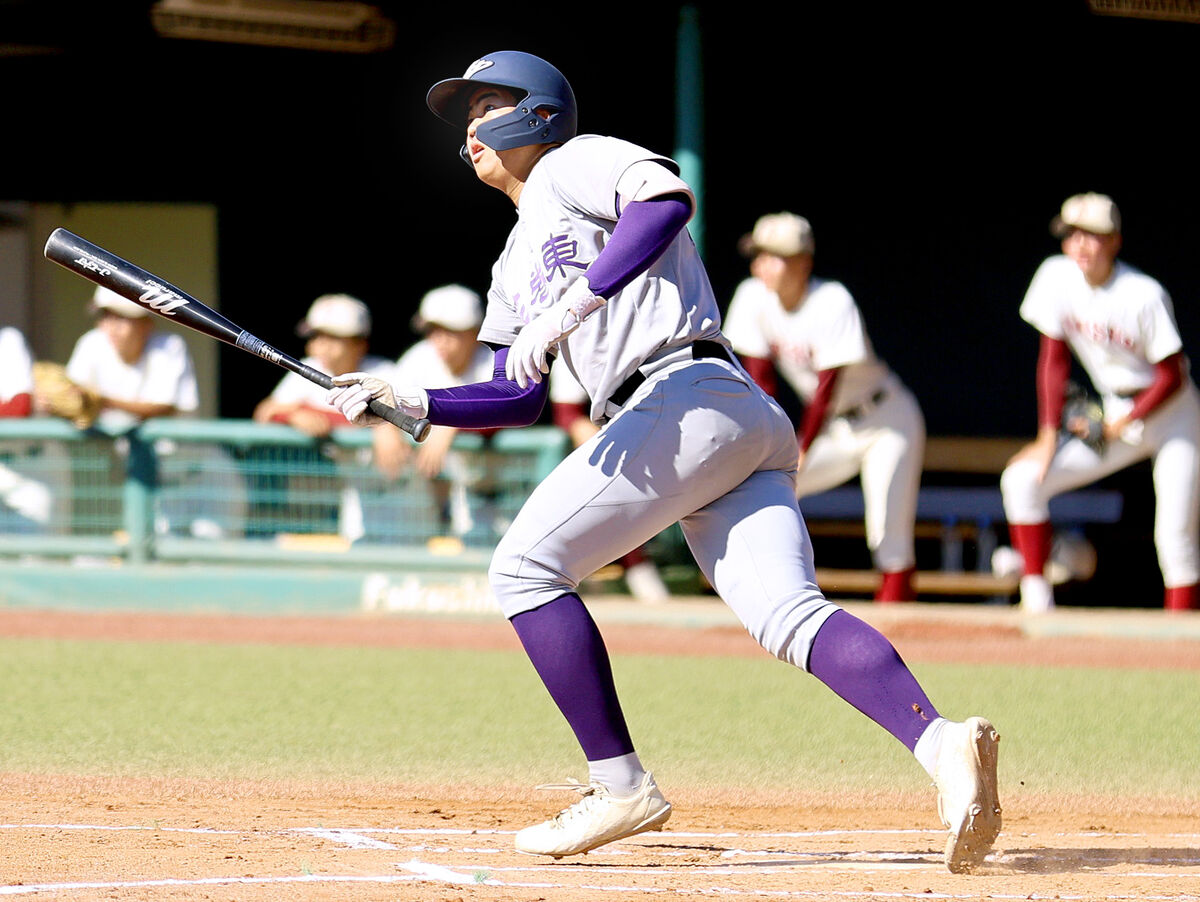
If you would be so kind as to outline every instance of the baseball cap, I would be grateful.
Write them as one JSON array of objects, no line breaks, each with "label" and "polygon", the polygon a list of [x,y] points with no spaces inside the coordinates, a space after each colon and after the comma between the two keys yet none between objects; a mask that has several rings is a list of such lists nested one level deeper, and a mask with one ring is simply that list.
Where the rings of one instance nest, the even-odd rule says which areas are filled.
[{"label": "baseball cap", "polygon": [[129,319],[140,319],[150,315],[150,311],[138,304],[119,295],[103,286],[97,285],[93,293],[91,304],[93,312],[106,311],[121,317]]},{"label": "baseball cap", "polygon": [[812,228],[807,219],[792,213],[783,212],[761,216],[756,222],[752,232],[742,236],[737,246],[744,256],[752,257],[761,252],[773,254],[783,257],[789,257],[804,253],[813,253],[815,248]]},{"label": "baseball cap", "polygon": [[327,294],[319,297],[312,303],[304,319],[297,327],[297,334],[306,337],[316,333],[320,333],[344,338],[369,337],[371,329],[371,317],[368,308],[362,301],[347,294]]},{"label": "baseball cap", "polygon": [[418,312],[411,322],[415,331],[422,332],[435,325],[454,331],[464,331],[477,328],[483,320],[481,298],[476,292],[462,285],[452,284],[432,289],[423,296]]},{"label": "baseball cap", "polygon": [[1076,228],[1089,232],[1106,235],[1121,232],[1121,220],[1119,210],[1111,198],[1106,195],[1090,192],[1072,196],[1063,203],[1060,213],[1051,221],[1050,230],[1055,237],[1064,237],[1071,229]]}]

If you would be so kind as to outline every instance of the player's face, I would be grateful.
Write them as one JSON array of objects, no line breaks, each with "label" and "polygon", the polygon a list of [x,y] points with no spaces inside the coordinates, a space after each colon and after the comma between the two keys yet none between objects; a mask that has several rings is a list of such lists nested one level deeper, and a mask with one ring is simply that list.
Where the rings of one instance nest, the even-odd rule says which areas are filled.
[{"label": "player's face", "polygon": [[110,313],[105,313],[99,317],[98,328],[106,335],[121,359],[128,364],[136,363],[141,357],[152,328],[152,322],[147,318],[129,318]]},{"label": "player's face", "polygon": [[448,369],[457,376],[465,372],[475,352],[477,341],[476,330],[453,330],[438,326],[432,326],[427,336],[436,353],[446,364]]},{"label": "player's face", "polygon": [[1119,234],[1099,234],[1079,229],[1074,229],[1064,237],[1062,244],[1064,254],[1074,261],[1084,275],[1086,281],[1093,286],[1103,285],[1111,275],[1116,257],[1120,249],[1121,239]]},{"label": "player's face", "polygon": [[787,257],[761,252],[752,259],[750,268],[751,274],[760,280],[769,290],[777,295],[786,303],[790,300],[798,301],[803,295],[812,267],[811,255],[803,254]]},{"label": "player's face", "polygon": [[519,196],[519,186],[523,184],[537,159],[546,149],[547,145],[528,145],[499,152],[487,146],[476,136],[479,125],[514,111],[517,98],[513,92],[500,88],[485,86],[472,93],[468,101],[466,146],[469,158],[478,178],[483,182],[506,192],[516,201]]},{"label": "player's face", "polygon": [[357,371],[367,348],[367,340],[359,337],[342,337],[319,332],[313,334],[306,343],[306,353],[317,360],[326,371],[335,374]]}]

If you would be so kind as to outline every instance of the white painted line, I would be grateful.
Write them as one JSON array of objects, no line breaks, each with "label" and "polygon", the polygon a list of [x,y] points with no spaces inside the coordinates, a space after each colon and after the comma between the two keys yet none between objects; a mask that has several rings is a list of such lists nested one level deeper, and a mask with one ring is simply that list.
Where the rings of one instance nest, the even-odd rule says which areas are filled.
[{"label": "white painted line", "polygon": [[496,885],[496,882],[486,877],[484,872],[476,871],[471,874],[466,874],[438,865],[419,861],[414,859],[406,863],[399,864],[396,866],[424,878],[442,882],[465,884],[486,884]]},{"label": "white painted line", "polygon": [[308,835],[327,840],[356,849],[382,849],[393,850],[397,849],[396,845],[362,835],[362,831],[335,828],[331,829],[321,828],[296,828],[289,832]]},{"label": "white painted line", "polygon": [[169,832],[226,835],[236,835],[246,831],[234,830],[224,830],[209,828],[177,828],[146,825],[126,825],[122,826],[104,825],[70,824],[38,824],[0,824],[0,829],[42,829],[65,830],[110,831],[136,831]]},{"label": "white painted line", "polygon": [[384,875],[372,876],[350,875],[298,875],[277,877],[228,877],[185,879],[163,879],[139,881],[108,881],[32,884],[0,886],[0,896],[11,896],[77,890],[100,890],[169,887],[247,885],[301,884],[306,883],[379,883],[388,884],[412,882],[416,877],[405,875]]}]

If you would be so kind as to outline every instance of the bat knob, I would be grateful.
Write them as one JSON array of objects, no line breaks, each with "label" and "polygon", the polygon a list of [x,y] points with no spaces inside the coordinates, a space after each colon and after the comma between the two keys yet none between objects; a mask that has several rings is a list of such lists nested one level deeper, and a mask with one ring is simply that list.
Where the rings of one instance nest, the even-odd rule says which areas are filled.
[{"label": "bat knob", "polygon": [[411,434],[416,442],[423,442],[428,436],[432,425],[428,419],[420,418],[414,423]]}]

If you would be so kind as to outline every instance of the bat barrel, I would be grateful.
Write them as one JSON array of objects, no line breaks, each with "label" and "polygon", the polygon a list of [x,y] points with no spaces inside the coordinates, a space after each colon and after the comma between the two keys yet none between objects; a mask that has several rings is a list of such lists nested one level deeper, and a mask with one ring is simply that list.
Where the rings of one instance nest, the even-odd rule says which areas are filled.
[{"label": "bat barrel", "polygon": [[56,228],[49,237],[44,250],[46,258],[164,318],[177,320],[183,325],[230,344],[236,344],[243,330],[219,313],[170,283],[63,228]]},{"label": "bat barrel", "polygon": [[[216,311],[162,279],[63,228],[57,228],[50,234],[43,252],[47,259],[137,304],[151,312],[175,321],[181,325],[230,344],[300,375],[326,389],[333,387],[331,377],[278,350],[244,330]],[[410,434],[419,442],[427,437],[430,427],[429,420],[416,418],[376,401],[371,401],[372,412]]]}]

